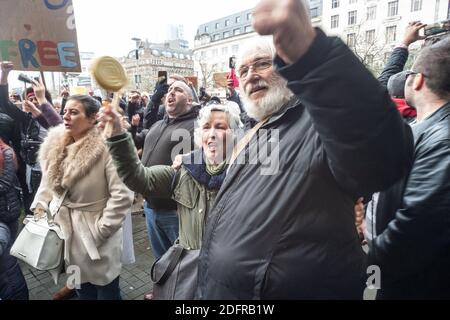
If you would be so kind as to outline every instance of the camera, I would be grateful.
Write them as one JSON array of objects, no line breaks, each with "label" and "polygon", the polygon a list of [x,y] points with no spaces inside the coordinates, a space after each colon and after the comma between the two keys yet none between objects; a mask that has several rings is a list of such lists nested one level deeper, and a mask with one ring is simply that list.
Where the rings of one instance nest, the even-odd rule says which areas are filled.
[{"label": "camera", "polygon": [[450,31],[450,20],[447,20],[439,22],[426,26],[424,30],[424,34],[427,38],[428,37],[438,34],[448,32]]},{"label": "camera", "polygon": [[[26,75],[22,73],[20,75],[19,73],[18,80],[26,83],[34,84],[33,83],[33,82],[30,77],[29,77]],[[39,77],[35,77],[34,80],[39,82]]]},{"label": "camera", "polygon": [[21,141],[22,153],[22,158],[24,159],[25,163],[32,166],[33,165],[37,163],[38,155],[38,153],[41,143],[40,141],[33,140],[25,138]]},{"label": "camera", "polygon": [[231,69],[235,69],[236,65],[236,58],[237,57],[233,56],[229,58],[229,68]]}]

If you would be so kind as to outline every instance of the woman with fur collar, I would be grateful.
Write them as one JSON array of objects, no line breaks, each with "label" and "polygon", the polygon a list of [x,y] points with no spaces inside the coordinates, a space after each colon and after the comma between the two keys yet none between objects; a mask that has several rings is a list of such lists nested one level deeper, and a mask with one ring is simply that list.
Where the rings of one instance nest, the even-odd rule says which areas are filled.
[{"label": "woman with fur collar", "polygon": [[[51,130],[41,147],[39,156],[43,174],[42,181],[31,208],[36,214],[43,215],[48,208],[55,217],[55,221],[61,228],[65,242],[64,256],[66,267],[71,266],[79,268],[81,284],[77,290],[78,298],[89,300],[120,299],[119,277],[121,271],[122,223],[132,204],[134,194],[120,181],[102,137],[96,126],[96,115],[101,105],[94,99],[88,96],[75,95],[69,98],[66,105],[64,115],[64,125]],[[64,196],[64,200],[58,212],[54,212],[56,204]]]}]

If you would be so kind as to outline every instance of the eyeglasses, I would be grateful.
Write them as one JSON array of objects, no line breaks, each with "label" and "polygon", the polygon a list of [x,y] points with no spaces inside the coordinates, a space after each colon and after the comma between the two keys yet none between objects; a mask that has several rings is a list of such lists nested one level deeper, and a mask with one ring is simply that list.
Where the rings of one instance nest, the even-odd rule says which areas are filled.
[{"label": "eyeglasses", "polygon": [[414,72],[410,70],[408,71],[406,71],[404,75],[404,80],[406,81],[410,75],[415,75],[419,73],[415,72]]},{"label": "eyeglasses", "polygon": [[240,78],[243,79],[247,78],[250,68],[252,68],[254,73],[258,73],[272,67],[272,60],[270,59],[259,59],[252,63],[253,64],[241,66],[238,72]]}]

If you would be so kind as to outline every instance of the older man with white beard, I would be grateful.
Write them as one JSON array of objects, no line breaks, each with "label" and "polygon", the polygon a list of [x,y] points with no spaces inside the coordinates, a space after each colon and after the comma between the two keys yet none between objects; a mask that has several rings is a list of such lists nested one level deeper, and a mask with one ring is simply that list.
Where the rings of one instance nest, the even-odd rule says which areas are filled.
[{"label": "older man with white beard", "polygon": [[[403,121],[386,91],[340,39],[326,36],[321,30],[313,28],[304,3],[299,0],[264,0],[256,7],[253,14],[253,27],[261,35],[273,35],[273,43],[261,42],[244,51],[238,67],[242,91],[248,114],[260,121],[236,147],[227,176],[207,221],[199,263],[199,278],[197,298],[204,299],[361,299],[367,277],[365,259],[355,227],[354,204],[360,196],[387,188],[408,172],[411,165],[413,148],[411,130]],[[258,155],[260,151],[276,154],[279,162],[278,169],[269,174],[263,170],[265,158]],[[278,137],[278,144],[274,147],[272,141]]]}]

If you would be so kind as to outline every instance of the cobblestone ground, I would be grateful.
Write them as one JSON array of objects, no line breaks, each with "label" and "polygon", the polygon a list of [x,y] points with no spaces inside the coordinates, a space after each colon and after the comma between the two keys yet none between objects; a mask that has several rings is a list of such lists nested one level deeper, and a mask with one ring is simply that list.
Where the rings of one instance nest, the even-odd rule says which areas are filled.
[{"label": "cobblestone ground", "polygon": [[[145,219],[140,211],[132,214],[133,233],[136,262],[133,264],[123,266],[120,281],[121,292],[123,300],[142,300],[145,293],[151,292],[150,268],[154,260],[148,240]],[[39,271],[21,263],[22,270],[26,279],[29,290],[30,300],[51,300],[53,295],[66,283],[66,277],[61,277],[59,285],[55,285],[49,273]]]}]

